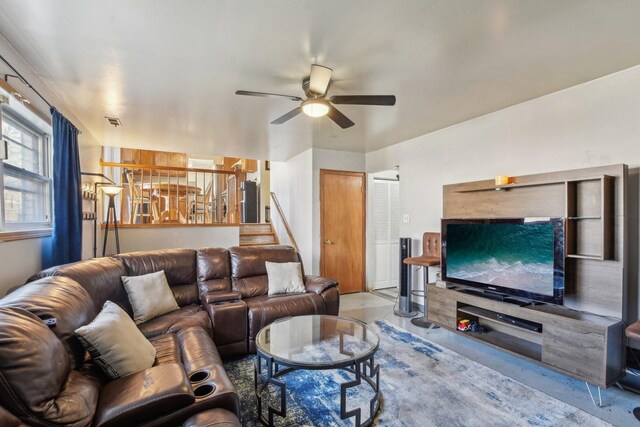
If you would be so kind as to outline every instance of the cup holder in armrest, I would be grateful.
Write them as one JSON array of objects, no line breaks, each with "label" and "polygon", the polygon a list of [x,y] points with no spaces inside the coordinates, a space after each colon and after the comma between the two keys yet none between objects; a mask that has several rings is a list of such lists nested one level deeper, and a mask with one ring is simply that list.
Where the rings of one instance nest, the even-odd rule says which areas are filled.
[{"label": "cup holder in armrest", "polygon": [[214,392],[216,388],[214,384],[210,383],[205,383],[207,384],[202,384],[196,387],[193,392],[196,399],[200,399],[206,397],[210,395]]},{"label": "cup holder in armrest", "polygon": [[201,370],[203,371],[197,371],[189,375],[189,381],[192,383],[198,383],[203,381],[209,378],[210,376],[210,372],[205,370]]}]

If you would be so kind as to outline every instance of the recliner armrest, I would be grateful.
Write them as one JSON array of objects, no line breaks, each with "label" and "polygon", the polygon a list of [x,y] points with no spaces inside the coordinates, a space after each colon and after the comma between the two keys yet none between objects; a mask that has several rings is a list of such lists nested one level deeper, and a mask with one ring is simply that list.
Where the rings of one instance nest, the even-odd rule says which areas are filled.
[{"label": "recliner armrest", "polygon": [[230,291],[224,291],[220,292],[206,292],[201,295],[201,300],[203,304],[205,303],[214,305],[215,304],[238,301],[242,299],[240,292]]},{"label": "recliner armrest", "polygon": [[323,293],[327,289],[337,286],[339,284],[336,280],[323,277],[319,276],[315,276],[307,275],[304,279],[305,289],[306,287],[307,292],[311,292],[319,294]]},{"label": "recliner armrest", "polygon": [[138,425],[192,404],[196,401],[190,383],[182,366],[177,363],[167,363],[150,368],[109,382],[102,390],[93,425],[99,427],[130,425]]}]

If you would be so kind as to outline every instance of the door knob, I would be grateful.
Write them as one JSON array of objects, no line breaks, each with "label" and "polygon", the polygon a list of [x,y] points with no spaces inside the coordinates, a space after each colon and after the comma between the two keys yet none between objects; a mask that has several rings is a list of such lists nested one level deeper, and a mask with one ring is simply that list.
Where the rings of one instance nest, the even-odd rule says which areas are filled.
[{"label": "door knob", "polygon": [[330,245],[334,244],[333,243],[331,240],[327,239],[326,241],[325,239],[325,244]]}]

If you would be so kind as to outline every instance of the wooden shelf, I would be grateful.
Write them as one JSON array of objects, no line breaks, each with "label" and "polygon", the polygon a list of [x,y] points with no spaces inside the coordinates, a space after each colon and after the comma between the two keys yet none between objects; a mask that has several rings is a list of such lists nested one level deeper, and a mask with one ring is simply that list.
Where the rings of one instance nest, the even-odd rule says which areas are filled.
[{"label": "wooden shelf", "polygon": [[613,258],[613,196],[614,178],[606,174],[600,177],[580,180],[568,180],[565,184],[566,207],[565,212],[566,222],[565,245],[565,254],[566,258],[600,260],[609,260]]},{"label": "wooden shelf", "polygon": [[466,313],[477,317],[499,323],[507,327],[514,328],[526,333],[530,333],[536,335],[540,335],[541,332],[532,331],[507,322],[502,321],[498,316],[499,313],[489,310],[474,306],[467,306],[458,308],[458,312]]},{"label": "wooden shelf", "polygon": [[579,259],[598,260],[603,260],[602,256],[600,255],[596,255],[576,254],[567,254],[566,257],[568,258]]},{"label": "wooden shelf", "polygon": [[499,185],[479,186],[475,188],[456,190],[454,192],[462,193],[466,193],[482,191],[499,190],[507,190],[517,188],[542,186],[564,184],[568,182],[575,182],[594,181],[601,180],[603,176],[596,176],[592,177],[587,177],[578,181],[574,180],[545,180],[526,182],[516,182],[504,185]]},{"label": "wooden shelf", "polygon": [[462,332],[460,333],[482,342],[517,355],[526,357],[533,360],[538,361],[542,361],[542,345],[498,331],[491,331],[484,333],[477,333],[469,331],[467,332]]},{"label": "wooden shelf", "polygon": [[603,218],[600,216],[581,216],[579,217],[568,217],[565,219],[570,220],[599,220]]}]

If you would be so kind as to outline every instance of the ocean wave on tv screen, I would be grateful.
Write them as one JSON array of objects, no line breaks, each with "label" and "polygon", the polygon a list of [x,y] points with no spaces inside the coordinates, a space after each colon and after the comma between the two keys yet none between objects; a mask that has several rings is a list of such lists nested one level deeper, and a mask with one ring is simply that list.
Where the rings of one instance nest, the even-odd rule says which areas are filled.
[{"label": "ocean wave on tv screen", "polygon": [[464,263],[453,268],[448,265],[447,276],[453,278],[510,288],[547,295],[553,295],[553,264],[545,263],[524,263],[521,261],[511,262],[501,262],[491,257],[488,261]]}]

